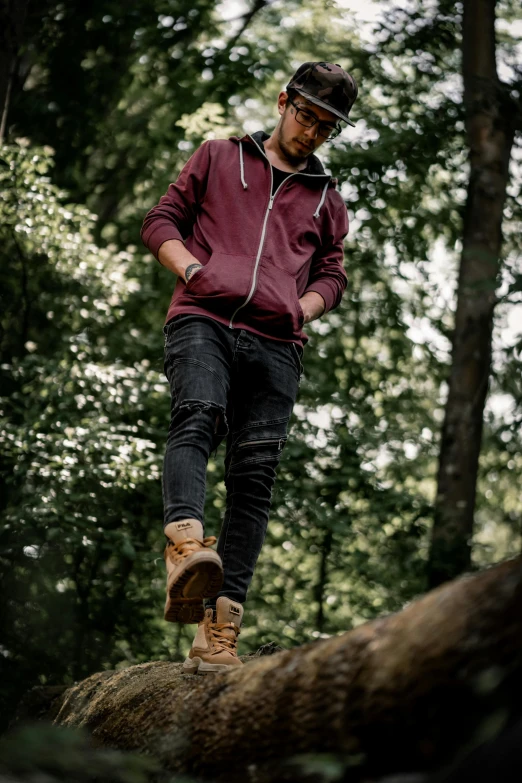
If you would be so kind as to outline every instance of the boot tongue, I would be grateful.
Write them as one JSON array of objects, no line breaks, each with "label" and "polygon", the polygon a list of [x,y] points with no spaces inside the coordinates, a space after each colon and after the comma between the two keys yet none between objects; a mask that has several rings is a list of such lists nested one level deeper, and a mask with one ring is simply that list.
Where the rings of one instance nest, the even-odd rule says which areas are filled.
[{"label": "boot tongue", "polygon": [[[243,606],[225,597],[218,597],[216,604],[216,623],[226,623],[231,622],[240,628],[243,615]],[[223,632],[229,635],[229,629],[224,629]],[[230,633],[234,634],[233,629],[230,629]]]},{"label": "boot tongue", "polygon": [[165,535],[176,544],[188,538],[193,538],[199,541],[203,541],[203,526],[197,519],[187,519],[169,523],[165,528]]}]

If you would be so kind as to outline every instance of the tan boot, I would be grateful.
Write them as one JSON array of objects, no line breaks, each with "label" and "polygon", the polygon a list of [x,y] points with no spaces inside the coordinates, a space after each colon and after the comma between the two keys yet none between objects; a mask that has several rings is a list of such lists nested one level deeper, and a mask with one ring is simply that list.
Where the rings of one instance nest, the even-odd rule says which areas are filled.
[{"label": "tan boot", "polygon": [[167,595],[164,618],[171,622],[194,623],[201,621],[204,615],[203,598],[213,598],[220,590],[223,580],[223,570],[220,555],[209,547],[217,541],[215,537],[204,538],[202,523],[194,519],[187,519],[169,523],[165,528],[165,534],[169,540],[164,553],[167,570]]},{"label": "tan boot", "polygon": [[243,608],[241,604],[232,601],[225,597],[218,597],[216,604],[216,620],[212,608],[207,609],[203,620],[199,625],[191,650],[183,665],[183,672],[189,674],[226,671],[243,665],[237,655],[237,641],[243,614]]}]

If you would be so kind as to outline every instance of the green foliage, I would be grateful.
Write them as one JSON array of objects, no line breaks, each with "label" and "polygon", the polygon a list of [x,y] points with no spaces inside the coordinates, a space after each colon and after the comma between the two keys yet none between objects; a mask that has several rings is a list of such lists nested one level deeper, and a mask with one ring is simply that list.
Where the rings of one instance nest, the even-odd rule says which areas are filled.
[{"label": "green foliage", "polygon": [[[44,724],[36,724],[19,727],[0,741],[0,773],[5,781],[29,781],[44,780],[48,783],[90,783],[96,781],[107,783],[147,783],[153,780],[158,780],[159,767],[156,761],[149,757],[99,748],[93,748],[88,735],[80,731],[62,728]],[[179,783],[190,783],[189,779],[182,781],[178,779]],[[166,778],[162,776],[162,780],[167,783]]]},{"label": "green foliage", "polygon": [[[18,692],[33,682],[71,681],[95,669],[127,660],[144,660],[152,654],[154,644],[134,658],[133,641],[151,617],[152,594],[157,600],[156,567],[158,530],[151,521],[161,519],[160,462],[158,442],[164,440],[160,421],[169,414],[164,382],[149,360],[135,358],[134,365],[112,360],[111,336],[123,321],[124,304],[138,287],[132,272],[133,254],[95,246],[92,239],[93,218],[85,208],[63,204],[63,194],[50,183],[50,152],[35,148],[3,147],[0,185],[3,192],[0,236],[6,262],[3,266],[2,371],[2,473],[5,489],[1,542],[3,606],[2,613],[4,667],[13,673],[8,686]],[[125,496],[133,494],[133,503],[124,512]],[[34,659],[42,662],[34,671]]]}]

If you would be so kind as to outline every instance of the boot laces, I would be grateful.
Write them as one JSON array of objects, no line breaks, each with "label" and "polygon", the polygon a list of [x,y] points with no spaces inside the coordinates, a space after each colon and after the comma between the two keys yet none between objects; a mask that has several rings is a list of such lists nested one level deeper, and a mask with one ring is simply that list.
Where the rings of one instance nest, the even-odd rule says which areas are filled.
[{"label": "boot laces", "polygon": [[215,544],[217,540],[215,536],[210,536],[203,539],[203,541],[191,538],[184,539],[177,544],[171,541],[167,542],[167,552],[170,558],[178,561],[184,559],[193,553],[205,547],[209,547]]},{"label": "boot laces", "polygon": [[[240,632],[240,628],[232,622],[222,623],[215,623],[211,622],[209,625],[209,631],[211,639],[211,642],[214,647],[224,649],[235,654],[237,646],[238,638]],[[230,630],[232,630],[234,635],[230,634]]]}]

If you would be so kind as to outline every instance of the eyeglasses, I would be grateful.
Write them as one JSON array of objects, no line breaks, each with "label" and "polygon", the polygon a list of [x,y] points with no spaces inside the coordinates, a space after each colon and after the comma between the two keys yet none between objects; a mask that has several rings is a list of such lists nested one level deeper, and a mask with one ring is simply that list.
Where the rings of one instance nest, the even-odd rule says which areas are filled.
[{"label": "eyeglasses", "polygon": [[321,121],[311,112],[300,107],[289,98],[287,98],[287,103],[290,103],[295,109],[295,118],[298,123],[305,127],[312,127],[316,124],[318,124],[318,134],[328,141],[331,141],[341,133],[342,128],[341,128],[330,123]]}]

